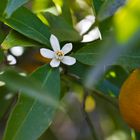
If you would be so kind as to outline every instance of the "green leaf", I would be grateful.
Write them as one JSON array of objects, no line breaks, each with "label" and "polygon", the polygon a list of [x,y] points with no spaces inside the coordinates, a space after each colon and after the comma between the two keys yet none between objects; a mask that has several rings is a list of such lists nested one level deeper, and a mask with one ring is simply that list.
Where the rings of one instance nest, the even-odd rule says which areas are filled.
[{"label": "green leaf", "polygon": [[51,104],[49,105],[55,106],[59,104],[51,98],[48,94],[46,96],[46,90],[42,89],[42,82],[38,80],[34,80],[36,79],[32,77],[24,76],[20,75],[20,73],[18,73],[15,71],[11,69],[3,69],[4,73],[0,75],[0,80],[4,81],[5,82],[7,87],[15,91],[19,91],[19,89],[23,91],[22,94],[24,94],[26,96],[33,98],[38,98],[39,101],[46,104]]},{"label": "green leaf", "polygon": [[12,30],[7,36],[1,45],[3,49],[9,49],[16,46],[29,47],[36,46],[40,46],[40,44],[22,35],[17,32],[16,32]]},{"label": "green leaf", "polygon": [[[74,54],[74,57],[76,57],[78,61],[79,61],[85,64],[90,65],[98,65],[100,59],[103,59],[104,57],[109,51],[112,48],[118,47],[118,52],[120,48],[125,49],[126,49],[124,53],[124,50],[121,55],[120,53],[118,60],[112,63],[109,62],[108,63],[103,65],[120,65],[126,68],[132,69],[136,68],[140,66],[140,51],[139,46],[135,46],[128,49],[130,47],[124,46],[116,46],[118,45],[114,43],[116,42],[109,43],[105,45],[104,41],[103,43],[99,41],[98,43],[93,43],[82,48]],[[112,58],[114,54],[112,54],[117,52],[113,52],[110,57],[111,60],[111,56]],[[125,48],[122,48],[123,47]]]},{"label": "green leaf", "polygon": [[0,0],[0,19],[2,19],[4,11],[6,7],[8,0]]},{"label": "green leaf", "polygon": [[69,0],[63,0],[62,12],[62,16],[71,26],[72,24],[72,18],[70,9],[70,5],[71,1]]},{"label": "green leaf", "polygon": [[88,44],[90,45],[86,45],[77,51],[74,55],[74,57],[76,57],[78,61],[82,62],[84,64],[90,65],[94,65],[96,64],[98,59],[101,57],[102,53],[102,48],[100,46],[100,41],[97,41],[99,42]]},{"label": "green leaf", "polygon": [[0,47],[0,64],[4,59],[4,53]]},{"label": "green leaf", "polygon": [[55,34],[61,41],[77,41],[81,40],[81,38],[79,34],[72,26],[73,25],[71,25],[61,16],[56,16],[50,13],[46,13],[45,15],[49,23],[51,32]]},{"label": "green leaf", "polygon": [[7,110],[11,109],[9,107],[11,106],[9,106],[12,100],[13,95],[12,95],[8,89],[4,86],[0,86],[0,119],[3,117]]},{"label": "green leaf", "polygon": [[117,9],[125,4],[125,0],[107,0],[109,1],[105,1],[102,5],[100,9],[98,14],[98,18],[100,21],[104,20],[109,17],[113,15],[117,10]]},{"label": "green leaf", "polygon": [[[26,96],[22,94],[21,94],[19,99],[9,119],[4,137],[4,139],[2,140],[33,140],[38,139],[41,135],[50,125],[53,119],[54,114],[56,109],[56,107],[43,104],[37,99],[39,98],[29,98]],[[60,93],[60,83],[59,70],[57,69],[53,69],[46,65],[40,68],[31,75],[31,77],[35,79],[42,83],[41,87],[46,91],[47,91],[45,94],[52,97],[55,101],[58,101]],[[37,87],[34,87],[34,91],[35,89]],[[28,90],[31,92],[31,89]],[[27,88],[29,87],[25,87],[23,88]],[[15,81],[16,80],[12,81],[15,82]],[[27,83],[27,84],[31,85],[28,83]]]},{"label": "green leaf", "polygon": [[75,76],[79,77],[80,80],[81,78],[81,82],[83,82],[85,78],[87,73],[91,67],[92,66],[85,65],[81,63],[77,62],[76,63],[76,64],[70,67],[69,66],[67,72],[73,75],[77,75]]},{"label": "green leaf", "polygon": [[6,25],[7,23],[10,27],[24,35],[32,39],[48,46],[51,44],[49,43],[50,33],[48,27],[44,24],[31,12],[27,9],[23,7],[20,8],[14,12],[14,13],[10,18],[6,19],[5,18]]},{"label": "green leaf", "polygon": [[93,5],[96,13],[97,15],[99,11],[101,7],[101,6],[105,0],[93,0]]},{"label": "green leaf", "polygon": [[2,43],[5,38],[7,33],[6,34],[7,30],[5,30],[5,25],[3,28],[3,24],[4,23],[0,22],[0,45]]},{"label": "green leaf", "polygon": [[28,2],[30,0],[8,0],[7,6],[4,12],[4,13],[6,17],[7,18],[11,16],[13,12],[23,5],[24,4]]},{"label": "green leaf", "polygon": [[118,66],[113,66],[109,68],[109,69],[104,76],[99,82],[96,86],[97,90],[99,90],[105,94],[116,96],[120,95],[119,94],[120,89],[124,81],[128,76],[128,75],[124,69],[122,67]]}]

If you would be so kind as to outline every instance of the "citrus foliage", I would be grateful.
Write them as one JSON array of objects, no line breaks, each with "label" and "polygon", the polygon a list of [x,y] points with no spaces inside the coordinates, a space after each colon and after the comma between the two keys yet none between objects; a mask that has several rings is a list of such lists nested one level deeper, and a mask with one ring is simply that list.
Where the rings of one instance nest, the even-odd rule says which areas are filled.
[{"label": "citrus foliage", "polygon": [[[118,139],[122,140],[135,139],[140,140],[139,133],[135,133],[135,129],[140,131],[140,127],[139,116],[140,112],[139,101],[139,84],[140,50],[139,46],[140,40],[140,11],[139,0],[47,0],[0,0],[0,91],[0,125],[0,133],[1,139],[6,140],[56,140],[76,139],[80,140],[84,138],[89,140],[92,139],[98,140],[108,139],[106,140]],[[56,36],[60,42],[60,47],[71,42],[71,48],[63,52],[71,52],[68,56],[76,58],[76,62],[73,66],[61,65],[55,69],[50,66],[51,58],[56,59],[56,55],[65,55],[61,52],[56,51],[53,47],[57,44],[56,41],[50,43],[50,38],[52,34]],[[43,57],[40,53],[41,48],[54,50],[54,56],[49,58]],[[127,78],[134,69],[136,69],[128,79]],[[69,58],[67,65],[71,63]],[[62,57],[59,61],[64,62]],[[123,120],[123,119],[129,124],[127,125]],[[118,106],[120,107],[121,117]]]}]

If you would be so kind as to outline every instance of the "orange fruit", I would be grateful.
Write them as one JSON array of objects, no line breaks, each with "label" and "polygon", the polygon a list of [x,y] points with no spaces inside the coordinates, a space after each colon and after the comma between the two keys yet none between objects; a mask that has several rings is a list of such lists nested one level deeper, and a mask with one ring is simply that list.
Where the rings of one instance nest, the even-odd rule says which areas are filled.
[{"label": "orange fruit", "polygon": [[126,121],[129,126],[133,128],[137,131],[140,132],[140,69],[137,69],[133,71],[128,78],[124,83],[121,88],[120,94],[119,97],[119,105],[120,111],[124,120]]}]

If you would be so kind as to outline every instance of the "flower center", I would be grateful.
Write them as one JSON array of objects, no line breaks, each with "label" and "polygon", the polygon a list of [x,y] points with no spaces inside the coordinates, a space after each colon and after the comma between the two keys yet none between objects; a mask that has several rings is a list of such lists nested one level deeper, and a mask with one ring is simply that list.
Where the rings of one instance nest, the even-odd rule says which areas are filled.
[{"label": "flower center", "polygon": [[63,51],[59,50],[60,51],[56,51],[55,54],[56,59],[62,60],[64,56],[64,55]]}]

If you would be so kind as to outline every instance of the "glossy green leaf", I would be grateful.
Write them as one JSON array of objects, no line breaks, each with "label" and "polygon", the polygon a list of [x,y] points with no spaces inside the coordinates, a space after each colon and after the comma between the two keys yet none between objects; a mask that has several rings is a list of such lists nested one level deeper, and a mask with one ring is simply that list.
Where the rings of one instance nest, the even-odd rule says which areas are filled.
[{"label": "glossy green leaf", "polygon": [[51,32],[57,36],[58,36],[58,38],[62,41],[76,41],[81,40],[81,38],[79,34],[72,26],[73,25],[71,25],[61,16],[56,16],[50,13],[46,13],[45,15],[50,25],[50,28]]},{"label": "glossy green leaf", "polygon": [[32,12],[27,9],[23,7],[22,7],[20,8],[19,9],[15,11],[13,15],[7,19],[5,19],[5,21],[10,27],[24,35],[32,39],[48,46],[51,44],[49,43],[50,33],[48,27],[39,20]]},{"label": "glossy green leaf", "polygon": [[46,90],[45,90],[41,88],[43,83],[38,80],[33,79],[35,78],[20,75],[20,74],[13,70],[10,69],[4,70],[4,73],[0,75],[0,80],[4,81],[6,84],[6,86],[12,90],[17,91],[19,91],[19,89],[23,91],[22,94],[24,94],[24,95],[32,98],[36,98],[41,102],[47,104],[49,104],[53,106],[57,106],[59,104],[51,98],[48,94],[46,96]]},{"label": "glossy green leaf", "polygon": [[97,42],[93,43],[92,43],[88,45],[86,45],[77,51],[74,55],[74,57],[76,57],[78,61],[79,61],[85,64],[90,65],[94,65],[96,64],[98,59],[102,56],[103,50],[101,49],[105,49],[100,47],[101,45],[100,41]]},{"label": "glossy green leaf", "polygon": [[119,8],[125,4],[125,0],[107,0],[109,1],[105,1],[102,5],[99,11],[98,16],[98,20],[102,21],[103,20],[113,15],[117,10]]},{"label": "glossy green leaf", "polygon": [[[22,94],[21,93],[18,101],[9,119],[4,137],[4,139],[2,140],[33,140],[38,139],[41,135],[50,125],[52,121],[56,108],[56,107],[43,104],[37,99],[39,98],[32,98],[32,99]],[[60,83],[59,70],[57,69],[53,69],[46,65],[40,68],[31,75],[31,77],[38,81],[42,83],[41,88],[47,92],[44,94],[51,96],[53,100],[58,101],[60,93]],[[29,91],[29,93],[32,92],[31,89],[30,89],[23,84],[24,88],[27,88]],[[35,90],[36,87],[35,86],[33,90]],[[30,83],[29,87],[31,85]]]},{"label": "glossy green leaf", "polygon": [[[73,55],[77,58],[77,60],[85,64],[92,65],[98,65],[100,59],[103,59],[106,54],[111,50],[111,47],[118,47],[118,50],[121,49],[120,45],[119,47],[115,43],[113,44],[104,45],[104,43],[101,44],[99,41],[97,44],[95,43],[88,45],[82,48]],[[136,68],[140,66],[140,51],[139,46],[134,46],[136,47],[131,47],[131,49],[129,49],[127,48],[125,52],[123,51],[121,55],[120,53],[119,56],[118,60],[112,63],[112,61],[110,64],[109,60],[107,64],[104,65],[120,65],[126,68],[130,68],[131,69]],[[112,59],[111,56],[112,58],[114,54],[113,53],[119,53],[119,51],[117,52],[113,52],[110,55],[110,59]],[[124,47],[126,47],[127,46],[121,46]],[[123,48],[122,49],[124,49],[125,49],[125,48]]]},{"label": "glossy green leaf", "polygon": [[35,46],[39,46],[40,44],[22,35],[17,32],[13,31],[11,31],[7,36],[1,45],[3,49],[9,49],[16,46],[29,47]]},{"label": "glossy green leaf", "polygon": [[4,12],[4,13],[6,17],[7,18],[12,15],[12,13],[24,4],[28,2],[30,0],[8,0],[7,6]]}]

